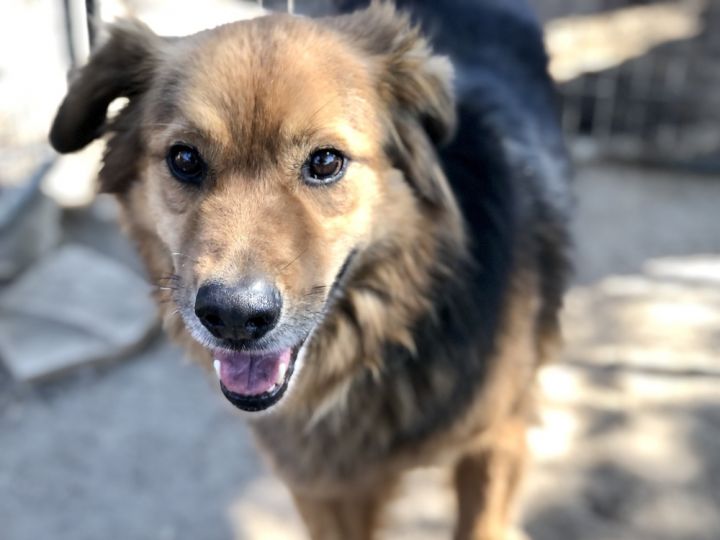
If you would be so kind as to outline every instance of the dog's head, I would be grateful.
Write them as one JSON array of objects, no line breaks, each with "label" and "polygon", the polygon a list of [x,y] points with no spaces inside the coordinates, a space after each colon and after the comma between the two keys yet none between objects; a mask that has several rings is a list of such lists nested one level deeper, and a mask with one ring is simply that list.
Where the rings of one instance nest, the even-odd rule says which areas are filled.
[{"label": "dog's head", "polygon": [[[296,359],[327,315],[355,264],[392,243],[418,241],[420,219],[449,204],[450,195],[434,157],[433,144],[449,136],[454,120],[448,61],[432,55],[426,43],[404,18],[387,5],[374,4],[370,9],[347,16],[315,20],[279,15],[235,23],[183,38],[161,38],[136,21],[112,26],[109,38],[74,80],[52,126],[51,142],[59,152],[76,151],[104,133],[110,134],[100,178],[101,190],[119,195],[127,221],[161,290],[167,290],[171,304],[165,316],[178,312],[187,330],[213,360],[225,394],[238,408],[254,411],[266,409],[280,401],[298,367]],[[108,105],[119,96],[129,101],[114,120],[107,119]]]}]

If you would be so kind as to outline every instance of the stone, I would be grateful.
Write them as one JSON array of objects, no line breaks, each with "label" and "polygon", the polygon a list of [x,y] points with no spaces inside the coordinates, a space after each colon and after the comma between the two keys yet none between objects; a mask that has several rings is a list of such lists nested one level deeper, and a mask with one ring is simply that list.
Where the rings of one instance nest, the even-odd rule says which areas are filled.
[{"label": "stone", "polygon": [[121,357],[135,350],[142,345],[157,327],[156,309],[149,295],[150,287],[141,277],[117,262],[90,249],[77,245],[66,245],[45,257],[0,294],[0,357],[12,375],[19,380],[28,381],[47,377],[74,367]]},{"label": "stone", "polygon": [[46,162],[38,168],[33,178],[23,184],[0,187],[0,282],[10,280],[41,256],[57,246],[61,233],[60,223],[61,211],[55,202],[42,194],[37,187],[51,164]]}]

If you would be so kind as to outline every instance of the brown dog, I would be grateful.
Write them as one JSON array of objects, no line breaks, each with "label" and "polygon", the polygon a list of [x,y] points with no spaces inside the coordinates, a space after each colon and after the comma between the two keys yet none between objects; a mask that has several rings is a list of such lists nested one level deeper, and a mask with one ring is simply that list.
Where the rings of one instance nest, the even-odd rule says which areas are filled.
[{"label": "brown dog", "polygon": [[[136,21],[113,25],[110,37],[73,82],[52,128],[51,141],[61,153],[77,150],[104,133],[110,134],[100,177],[101,190],[118,195],[126,225],[148,266],[168,331],[209,368],[214,364],[224,396],[247,414],[258,441],[291,491],[313,539],[371,539],[382,505],[403,471],[418,465],[441,462],[454,466],[459,505],[458,539],[502,539],[507,534],[511,500],[521,474],[534,374],[558,335],[557,316],[565,275],[567,194],[543,51],[536,28],[503,8],[479,5],[478,20],[490,30],[495,16],[507,17],[532,45],[530,59],[503,44],[506,55],[474,66],[448,43],[443,45],[459,66],[470,67],[453,92],[451,61],[433,54],[421,34],[388,4],[377,4],[351,15],[314,20],[278,15],[228,25],[180,39],[161,38]],[[130,101],[113,121],[106,120],[107,105],[121,95]]]}]

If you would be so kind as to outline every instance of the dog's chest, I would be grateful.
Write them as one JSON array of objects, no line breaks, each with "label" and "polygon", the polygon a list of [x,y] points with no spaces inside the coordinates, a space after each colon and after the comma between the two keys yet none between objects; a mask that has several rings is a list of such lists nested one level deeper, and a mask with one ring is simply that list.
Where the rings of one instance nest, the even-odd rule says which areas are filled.
[{"label": "dog's chest", "polygon": [[463,378],[456,372],[457,380],[438,382],[436,387],[429,382],[432,378],[425,373],[423,385],[413,384],[412,377],[397,377],[378,386],[365,381],[356,386],[343,407],[329,413],[317,420],[308,415],[286,413],[268,416],[252,423],[253,431],[262,449],[278,473],[293,489],[325,493],[344,490],[349,485],[359,486],[376,484],[401,469],[437,461],[445,453],[459,447],[470,425],[459,426],[459,420],[467,410],[472,393],[465,395],[469,400],[461,399],[465,391],[459,391]]}]

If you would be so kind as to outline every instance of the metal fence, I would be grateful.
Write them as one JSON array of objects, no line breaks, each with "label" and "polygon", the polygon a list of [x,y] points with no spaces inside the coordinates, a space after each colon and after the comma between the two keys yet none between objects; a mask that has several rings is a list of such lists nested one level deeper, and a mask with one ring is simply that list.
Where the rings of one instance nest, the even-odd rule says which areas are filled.
[{"label": "metal fence", "polygon": [[537,0],[536,4],[546,19],[547,39],[552,58],[551,69],[558,82],[562,99],[563,124],[571,143],[603,156],[666,165],[682,165],[701,170],[720,171],[720,76],[720,3],[713,0],[678,0],[671,2],[643,2],[627,0]]}]

